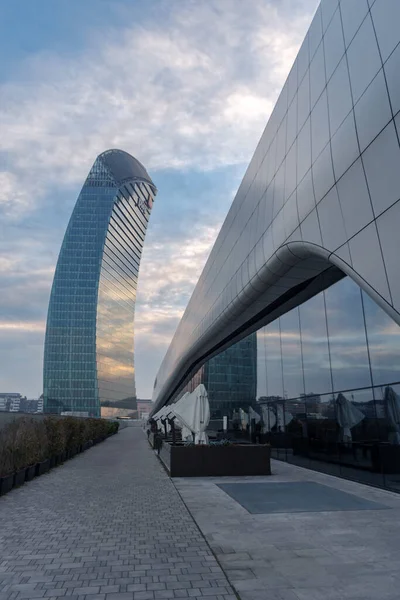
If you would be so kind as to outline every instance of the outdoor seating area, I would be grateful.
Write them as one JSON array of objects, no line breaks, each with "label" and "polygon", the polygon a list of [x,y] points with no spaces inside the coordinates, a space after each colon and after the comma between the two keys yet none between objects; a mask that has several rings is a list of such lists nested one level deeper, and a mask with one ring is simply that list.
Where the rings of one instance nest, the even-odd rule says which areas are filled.
[{"label": "outdoor seating area", "polygon": [[214,431],[214,439],[210,439],[206,431],[210,421],[210,409],[207,392],[204,385],[200,384],[192,393],[186,393],[174,404],[166,406],[152,417],[148,434],[149,443],[157,452],[160,459],[171,477],[227,476],[271,475],[270,458],[270,444],[253,444],[246,440],[217,439]]}]

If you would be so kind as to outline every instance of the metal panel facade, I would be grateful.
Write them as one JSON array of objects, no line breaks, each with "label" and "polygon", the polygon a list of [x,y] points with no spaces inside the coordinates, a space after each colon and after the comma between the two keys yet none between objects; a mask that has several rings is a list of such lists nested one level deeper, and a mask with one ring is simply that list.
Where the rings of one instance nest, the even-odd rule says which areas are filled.
[{"label": "metal panel facade", "polygon": [[399,7],[397,0],[354,1],[322,0],[207,262],[157,376],[153,397],[158,407],[170,400],[182,382],[214,353],[252,330],[255,321],[264,310],[263,325],[268,321],[265,311],[269,306],[277,309],[298,286],[314,277],[333,264],[354,280],[399,324],[400,320],[400,290],[396,258],[400,249],[398,240],[400,184],[399,108],[400,30],[393,24],[398,23]]}]

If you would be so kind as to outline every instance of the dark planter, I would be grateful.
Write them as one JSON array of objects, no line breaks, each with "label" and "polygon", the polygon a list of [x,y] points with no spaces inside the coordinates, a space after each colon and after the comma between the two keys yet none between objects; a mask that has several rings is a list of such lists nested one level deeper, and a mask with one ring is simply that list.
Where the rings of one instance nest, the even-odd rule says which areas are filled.
[{"label": "dark planter", "polygon": [[0,480],[0,495],[3,495],[7,493],[12,489],[14,481],[14,475],[12,474],[10,475],[1,477]]},{"label": "dark planter", "polygon": [[13,485],[14,487],[18,487],[24,484],[25,482],[26,471],[25,468],[14,473],[14,480]]},{"label": "dark planter", "polygon": [[169,472],[171,477],[210,476],[254,476],[271,474],[270,461],[270,446],[259,444],[238,444],[226,446],[208,445],[198,445],[194,446],[174,445],[163,443],[159,455]]},{"label": "dark planter", "polygon": [[65,451],[64,453],[59,453],[61,454],[56,455],[56,465],[58,466],[65,462],[65,461],[67,458]]},{"label": "dark planter", "polygon": [[70,459],[74,457],[78,452],[78,447],[72,447],[74,448],[70,448],[67,452],[67,457]]},{"label": "dark planter", "polygon": [[31,465],[25,469],[25,481],[27,482],[32,480],[35,476],[36,469],[36,465]]},{"label": "dark planter", "polygon": [[85,451],[89,449],[89,448],[93,446],[93,442],[94,441],[91,440],[87,441],[84,445],[83,443],[82,450]]},{"label": "dark planter", "polygon": [[47,459],[43,461],[36,464],[36,476],[39,476],[44,474],[48,472],[50,468],[50,459]]},{"label": "dark planter", "polygon": [[54,468],[55,467],[57,463],[56,462],[56,456],[52,456],[49,460],[50,460],[50,469]]}]

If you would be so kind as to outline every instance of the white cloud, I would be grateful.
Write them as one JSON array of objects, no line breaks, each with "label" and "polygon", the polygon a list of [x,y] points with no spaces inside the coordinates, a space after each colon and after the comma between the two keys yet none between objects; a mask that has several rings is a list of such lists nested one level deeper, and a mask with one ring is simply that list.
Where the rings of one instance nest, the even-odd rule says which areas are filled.
[{"label": "white cloud", "polygon": [[[82,181],[96,155],[108,147],[121,147],[139,157],[150,170],[167,167],[196,166],[203,168],[248,161],[264,126],[315,7],[315,0],[294,0],[278,4],[272,0],[213,0],[203,2],[168,0],[168,23],[127,24],[125,31],[103,31],[79,57],[69,58],[44,54],[35,56],[19,73],[18,78],[0,87],[2,110],[0,114],[0,152],[7,153],[14,172],[9,168],[0,175],[12,189],[7,194],[7,204],[17,192],[14,179],[18,177],[23,187],[33,180],[44,186]],[[17,202],[26,204],[28,199],[16,196]],[[35,205],[35,198],[29,197],[30,204]]]},{"label": "white cloud", "polygon": [[[159,6],[162,18],[134,23],[127,9],[125,29],[92,32],[83,53],[69,57],[47,53],[38,54],[14,73],[14,79],[0,86],[0,209],[5,223],[18,220],[43,204],[57,206],[58,195],[70,186],[79,188],[96,156],[107,148],[119,147],[138,157],[149,170],[196,168],[206,170],[231,165],[242,165],[249,161],[311,19],[318,0],[156,0],[152,6],[154,16]],[[194,189],[191,197],[182,199],[181,221],[192,221],[187,228],[181,227],[178,239],[168,228],[175,224],[162,224],[166,234],[159,240],[151,232],[156,225],[154,212],[145,246],[139,281],[135,342],[139,395],[149,396],[156,372],[203,267],[221,224],[205,218],[194,227],[190,207],[199,195]],[[23,241],[26,234],[23,229],[17,247],[0,257],[0,276],[3,284],[1,329],[22,337],[24,330],[35,342],[35,364],[39,364],[37,345],[42,336],[57,248],[55,240]],[[52,246],[47,256],[45,245]],[[22,348],[14,356],[23,355]]]},{"label": "white cloud", "polygon": [[32,192],[40,193],[38,187],[33,184],[30,187],[26,186],[21,186],[16,173],[0,170],[0,207],[5,217],[16,218],[23,216],[26,212],[30,210],[30,203]]}]

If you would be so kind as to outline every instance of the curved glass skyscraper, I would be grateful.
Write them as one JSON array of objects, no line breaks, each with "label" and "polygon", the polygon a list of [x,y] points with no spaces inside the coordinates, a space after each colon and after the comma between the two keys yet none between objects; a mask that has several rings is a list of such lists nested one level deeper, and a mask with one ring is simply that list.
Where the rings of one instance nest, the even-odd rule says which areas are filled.
[{"label": "curved glass skyscraper", "polygon": [[53,282],[48,313],[44,355],[44,411],[53,413],[78,412],[100,417],[100,407],[107,407],[106,412],[112,413],[114,409],[134,409],[136,397],[133,348],[134,340],[134,313],[139,264],[150,212],[157,190],[143,165],[129,154],[119,150],[107,150],[96,159],[79,196],[66,231],[59,257]]}]

